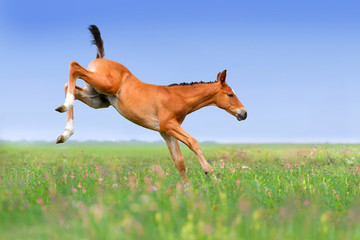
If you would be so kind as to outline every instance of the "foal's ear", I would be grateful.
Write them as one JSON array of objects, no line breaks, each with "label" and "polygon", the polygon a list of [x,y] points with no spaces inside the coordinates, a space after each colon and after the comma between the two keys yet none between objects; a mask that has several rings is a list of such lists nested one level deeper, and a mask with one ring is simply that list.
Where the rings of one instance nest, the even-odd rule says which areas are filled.
[{"label": "foal's ear", "polygon": [[217,76],[217,82],[221,82],[220,81],[221,72],[219,72]]},{"label": "foal's ear", "polygon": [[226,76],[226,70],[222,71],[224,72],[219,72],[217,76],[217,82],[221,82],[222,86],[223,85],[225,84]]}]

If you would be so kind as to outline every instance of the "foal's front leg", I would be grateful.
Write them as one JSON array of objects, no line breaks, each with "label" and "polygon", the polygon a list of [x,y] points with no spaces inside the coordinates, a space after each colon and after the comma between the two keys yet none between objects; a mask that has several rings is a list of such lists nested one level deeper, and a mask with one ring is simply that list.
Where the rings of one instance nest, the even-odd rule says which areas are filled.
[{"label": "foal's front leg", "polygon": [[182,180],[186,185],[190,183],[189,182],[188,179],[186,175],[186,171],[184,159],[180,150],[179,144],[177,139],[172,136],[162,132],[160,132],[161,135],[164,139],[165,140],[169,150],[171,154],[171,156],[177,169],[179,172]]},{"label": "foal's front leg", "polygon": [[162,127],[166,133],[174,137],[188,146],[196,155],[206,175],[210,172],[212,168],[211,167],[202,154],[200,146],[197,141],[184,130],[181,127],[179,123],[175,122],[170,122],[165,125],[167,126],[162,126]]}]

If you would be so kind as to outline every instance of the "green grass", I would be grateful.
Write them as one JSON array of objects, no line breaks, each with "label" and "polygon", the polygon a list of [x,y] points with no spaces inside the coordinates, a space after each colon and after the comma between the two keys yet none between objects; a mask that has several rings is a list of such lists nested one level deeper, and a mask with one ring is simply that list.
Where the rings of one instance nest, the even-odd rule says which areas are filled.
[{"label": "green grass", "polygon": [[182,146],[191,185],[189,189],[184,189],[177,171],[173,164],[165,144],[65,144],[60,146],[49,144],[3,144],[0,148],[0,239],[245,239],[360,239],[360,145],[222,145],[210,144],[202,146],[203,152],[213,167],[218,181],[206,177],[193,153]]}]

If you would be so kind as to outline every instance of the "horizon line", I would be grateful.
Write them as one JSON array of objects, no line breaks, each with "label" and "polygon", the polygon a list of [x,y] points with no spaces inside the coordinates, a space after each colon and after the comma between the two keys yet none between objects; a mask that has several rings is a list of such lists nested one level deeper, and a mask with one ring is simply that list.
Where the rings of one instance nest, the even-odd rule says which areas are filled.
[{"label": "horizon line", "polygon": [[[264,141],[221,141],[206,140],[202,141],[197,141],[201,144],[245,144],[243,145],[250,144],[335,144],[333,145],[340,144],[360,144],[360,141],[302,141],[270,141],[272,140]],[[142,140],[133,139],[129,140],[71,140],[67,141],[68,144],[72,144],[95,143],[126,143],[124,144],[133,143],[148,144],[161,143],[165,143],[165,141],[160,139],[161,140]],[[12,140],[0,139],[0,144],[5,143],[41,143],[58,145],[54,141],[44,140]],[[180,144],[186,145],[181,142]]]}]

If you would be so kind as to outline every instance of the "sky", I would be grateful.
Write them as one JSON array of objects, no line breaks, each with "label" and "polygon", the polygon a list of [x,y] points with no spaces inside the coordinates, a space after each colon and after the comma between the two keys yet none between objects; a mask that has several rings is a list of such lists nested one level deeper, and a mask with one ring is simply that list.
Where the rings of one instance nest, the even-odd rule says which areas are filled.
[{"label": "sky", "polygon": [[[1,87],[0,140],[54,141],[64,131],[66,116],[53,110],[64,102],[64,85],[67,81],[69,62],[76,61],[85,67],[96,57],[96,48],[90,45],[90,35],[87,28],[92,23],[99,27],[104,41],[105,57],[123,64],[137,77],[144,82],[163,85],[181,82],[202,81],[214,81],[218,72],[227,69],[227,82],[234,90],[248,112],[247,120],[240,122],[223,110],[213,107],[206,107],[187,116],[182,126],[191,135],[200,141],[208,141],[240,143],[288,142],[293,143],[313,142],[320,143],[360,143],[360,13],[360,1],[313,1],[307,0],[295,1],[128,1],[20,1],[2,0],[0,4],[0,36],[1,67],[0,75]],[[123,118],[114,108],[93,109],[76,100],[74,108],[75,118],[75,133],[70,140],[125,141],[131,140],[152,141],[162,140],[158,133],[138,126]],[[83,81],[78,79],[77,84],[83,87]]]}]

